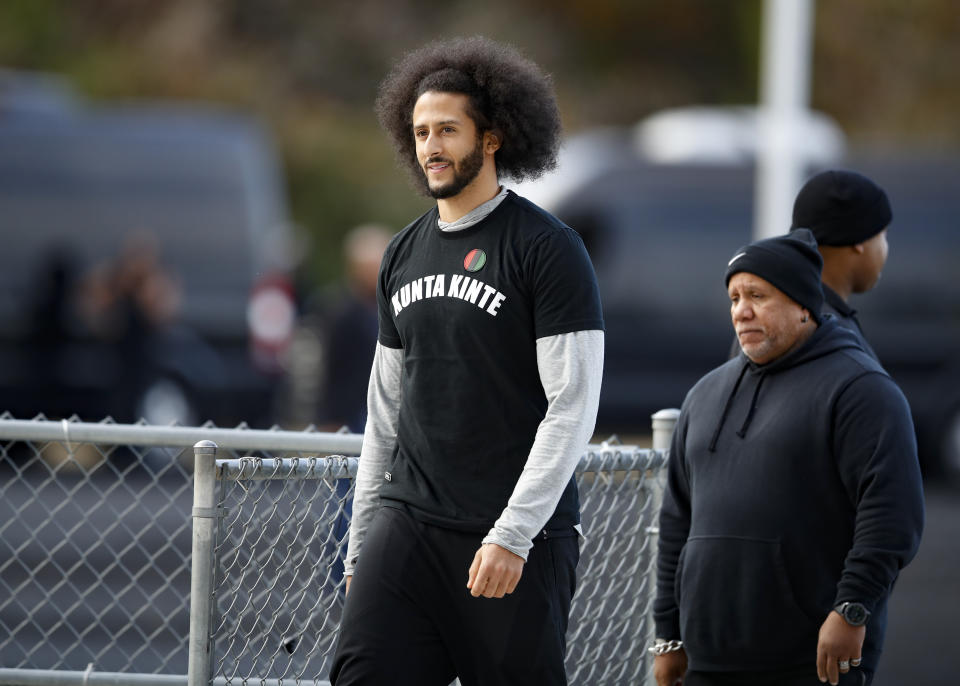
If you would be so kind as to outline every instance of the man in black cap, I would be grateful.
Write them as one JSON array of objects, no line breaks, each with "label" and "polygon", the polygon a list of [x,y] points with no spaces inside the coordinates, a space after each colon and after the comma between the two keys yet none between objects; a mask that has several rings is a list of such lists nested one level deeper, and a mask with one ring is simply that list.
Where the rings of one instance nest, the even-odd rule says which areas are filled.
[{"label": "man in black cap", "polygon": [[841,170],[829,170],[817,174],[808,180],[798,194],[794,204],[791,231],[805,227],[812,232],[817,241],[823,260],[822,281],[825,300],[824,310],[834,315],[842,325],[854,331],[866,351],[877,357],[864,336],[854,309],[848,305],[850,294],[867,292],[876,285],[888,255],[886,231],[892,220],[892,212],[886,193],[870,179],[856,172]]},{"label": "man in black cap", "polygon": [[822,314],[821,258],[810,230],[799,229],[787,235],[758,241],[736,251],[724,274],[741,354],[704,376],[686,396],[673,438],[661,516],[657,568],[655,674],[659,686],[671,686],[681,677],[684,685],[815,686],[819,683],[869,685],[879,660],[885,628],[887,599],[896,576],[917,551],[924,518],[922,487],[909,408],[899,389],[875,359],[862,350],[854,333]]}]

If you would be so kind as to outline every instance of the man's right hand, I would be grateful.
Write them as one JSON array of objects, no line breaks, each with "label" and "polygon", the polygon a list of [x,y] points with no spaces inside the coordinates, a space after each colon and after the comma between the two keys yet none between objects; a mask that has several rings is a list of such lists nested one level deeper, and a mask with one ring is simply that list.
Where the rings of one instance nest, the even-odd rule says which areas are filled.
[{"label": "man's right hand", "polygon": [[345,597],[349,592],[350,586],[352,578],[352,575],[345,577]]},{"label": "man's right hand", "polygon": [[683,648],[654,657],[654,675],[657,686],[674,686],[679,683],[681,684],[684,676],[687,670],[687,657]]}]

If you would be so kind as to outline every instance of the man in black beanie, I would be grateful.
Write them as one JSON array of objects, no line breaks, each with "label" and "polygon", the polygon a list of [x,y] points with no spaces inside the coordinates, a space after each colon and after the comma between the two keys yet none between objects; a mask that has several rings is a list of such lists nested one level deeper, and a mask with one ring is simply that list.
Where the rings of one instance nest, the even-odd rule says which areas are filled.
[{"label": "man in black beanie", "polygon": [[787,235],[753,242],[735,252],[725,271],[732,320],[742,352],[701,379],[686,396],[672,440],[666,489],[661,510],[654,612],[656,631],[654,672],[658,686],[671,686],[682,677],[684,686],[815,686],[823,682],[860,686],[871,682],[879,660],[886,624],[887,600],[895,578],[917,551],[924,519],[923,494],[910,411],[903,394],[875,359],[862,350],[855,335],[831,316],[822,316],[821,258],[811,231],[801,228]]},{"label": "man in black beanie", "polygon": [[[738,291],[751,284],[742,281],[756,281],[749,276],[758,277],[801,308],[801,315],[795,331],[777,332],[767,331],[761,320],[764,309],[751,310],[738,327],[735,315],[734,326],[738,344],[748,357],[759,364],[763,364],[805,341],[820,322],[824,298],[821,288],[821,274],[822,260],[810,231],[798,231],[789,235],[756,241],[738,251],[728,264],[725,280],[728,286]],[[731,286],[731,277],[740,273],[744,274]],[[779,307],[775,314],[780,315],[788,307]],[[792,317],[786,323],[793,325],[797,317]]]},{"label": "man in black beanie", "polygon": [[866,351],[876,357],[864,336],[854,309],[848,305],[850,294],[867,292],[876,285],[888,255],[886,231],[892,220],[892,212],[886,193],[870,179],[853,171],[829,170],[817,174],[809,179],[797,195],[793,210],[791,232],[801,228],[809,229],[816,239],[823,259],[822,277],[826,311],[834,315],[842,325],[855,332]]}]

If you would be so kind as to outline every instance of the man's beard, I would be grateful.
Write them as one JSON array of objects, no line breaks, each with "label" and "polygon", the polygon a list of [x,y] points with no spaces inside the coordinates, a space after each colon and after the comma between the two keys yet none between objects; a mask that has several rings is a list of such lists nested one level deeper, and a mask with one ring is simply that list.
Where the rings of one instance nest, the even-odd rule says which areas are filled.
[{"label": "man's beard", "polygon": [[[483,164],[482,138],[478,138],[476,148],[458,161],[452,164],[454,178],[448,183],[442,186],[434,187],[427,182],[429,195],[436,199],[444,199],[456,196],[478,176]],[[432,159],[427,161],[428,164],[436,160]]]}]

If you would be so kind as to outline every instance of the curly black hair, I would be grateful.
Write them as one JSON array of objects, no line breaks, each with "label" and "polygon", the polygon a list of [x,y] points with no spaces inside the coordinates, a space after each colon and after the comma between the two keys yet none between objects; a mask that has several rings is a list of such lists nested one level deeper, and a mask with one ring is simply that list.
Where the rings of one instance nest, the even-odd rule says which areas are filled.
[{"label": "curly black hair", "polygon": [[479,133],[496,130],[502,143],[495,156],[498,174],[518,181],[537,177],[556,167],[561,134],[561,121],[551,78],[516,49],[480,36],[434,42],[408,54],[396,65],[381,84],[375,108],[378,119],[394,144],[399,163],[410,171],[417,186],[424,193],[428,193],[428,185],[417,158],[412,127],[412,113],[417,99],[427,91],[462,93],[469,97],[468,113],[477,125]]}]

